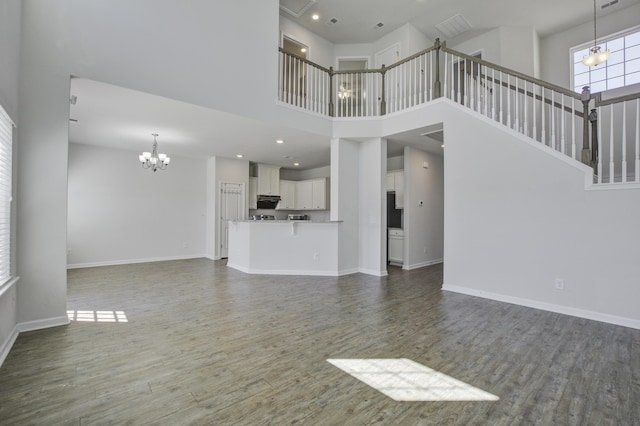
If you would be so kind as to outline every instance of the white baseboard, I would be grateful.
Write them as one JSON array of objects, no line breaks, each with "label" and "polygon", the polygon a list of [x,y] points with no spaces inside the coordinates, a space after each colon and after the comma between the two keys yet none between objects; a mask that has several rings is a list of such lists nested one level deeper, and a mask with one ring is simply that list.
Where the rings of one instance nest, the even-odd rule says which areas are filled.
[{"label": "white baseboard", "polygon": [[382,270],[376,270],[364,268],[360,268],[359,271],[361,273],[381,277],[388,276],[388,272],[386,269]]},{"label": "white baseboard", "polygon": [[347,269],[338,271],[338,276],[350,275],[351,274],[358,273],[360,272],[358,268],[353,268],[351,269]]},{"label": "white baseboard", "polygon": [[70,321],[66,315],[62,316],[44,319],[19,323],[15,326],[19,332],[24,332],[37,330],[65,325],[68,325]]},{"label": "white baseboard", "polygon": [[16,325],[10,334],[4,342],[0,346],[0,367],[8,355],[14,343],[18,336],[19,332]]},{"label": "white baseboard", "polygon": [[11,333],[5,341],[0,344],[0,367],[8,355],[20,332],[24,332],[37,330],[70,324],[67,315],[63,316],[45,319],[19,323],[15,325]]},{"label": "white baseboard", "polygon": [[418,263],[409,265],[403,265],[403,269],[406,270],[411,270],[420,268],[437,264],[444,262],[442,258],[439,259],[437,259]]},{"label": "white baseboard", "polygon": [[553,312],[578,317],[627,327],[636,329],[640,329],[640,320],[636,319],[623,317],[586,310],[559,305],[528,299],[493,293],[465,287],[452,285],[443,284],[442,289],[448,291],[489,299],[512,304]]},{"label": "white baseboard", "polygon": [[262,269],[248,268],[231,263],[227,263],[227,267],[235,269],[248,274],[273,275],[292,275],[315,276],[339,276],[339,271],[322,270],[279,270],[275,269],[271,270]]},{"label": "white baseboard", "polygon": [[68,264],[66,269],[74,269],[107,266],[111,266],[131,264],[155,262],[178,260],[184,260],[202,258],[210,258],[206,255],[203,254],[199,255],[195,255],[175,256],[152,258],[126,259],[110,261],[81,263],[75,264]]}]

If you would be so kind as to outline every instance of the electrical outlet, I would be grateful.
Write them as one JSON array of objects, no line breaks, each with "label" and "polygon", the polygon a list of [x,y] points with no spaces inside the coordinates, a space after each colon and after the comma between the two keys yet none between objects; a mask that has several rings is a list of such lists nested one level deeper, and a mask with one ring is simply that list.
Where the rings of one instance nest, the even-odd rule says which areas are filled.
[{"label": "electrical outlet", "polygon": [[565,288],[565,284],[564,279],[558,278],[556,278],[555,281],[555,289],[560,290],[564,290]]},{"label": "electrical outlet", "polygon": [[314,260],[319,260],[319,253],[314,253],[313,258],[314,256]]},{"label": "electrical outlet", "polygon": [[423,249],[424,254],[428,253],[427,252],[427,248],[425,246]]},{"label": "electrical outlet", "polygon": [[67,250],[67,255],[71,255],[72,253],[72,251],[69,247]]}]

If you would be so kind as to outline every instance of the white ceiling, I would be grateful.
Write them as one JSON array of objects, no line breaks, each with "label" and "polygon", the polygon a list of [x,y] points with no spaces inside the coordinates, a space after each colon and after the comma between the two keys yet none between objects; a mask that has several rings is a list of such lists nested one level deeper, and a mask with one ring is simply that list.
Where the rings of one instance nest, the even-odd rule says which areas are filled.
[{"label": "white ceiling", "polygon": [[[436,25],[458,14],[464,16],[473,28],[467,36],[505,25],[531,27],[535,28],[541,38],[565,28],[572,27],[593,20],[593,0],[317,0],[298,18],[284,12],[280,13],[333,43],[371,43],[409,22],[432,40],[438,38],[445,39],[444,35],[436,29]],[[596,0],[599,17],[639,2],[640,0],[621,0],[614,5],[601,10],[600,5],[612,2],[610,0]],[[331,18],[336,18],[339,22],[334,25],[327,24]],[[314,13],[318,13],[320,17],[316,22],[311,18]],[[380,22],[384,23],[383,27],[376,26]]]},{"label": "white ceiling", "polygon": [[[295,169],[293,162],[299,162],[301,169],[312,168],[329,164],[330,158],[329,138],[253,120],[227,113],[116,86],[81,78],[72,78],[71,83],[71,95],[78,97],[76,103],[70,107],[70,118],[78,121],[70,121],[69,138],[70,142],[136,151],[150,151],[153,140],[152,133],[157,133],[160,151],[170,156],[205,158],[216,156],[235,158],[238,153],[244,155],[244,159]],[[285,140],[283,144],[276,144],[277,139]]]},{"label": "white ceiling", "polygon": [[[290,168],[297,168],[292,164],[299,161],[301,170],[328,165],[330,160],[329,138],[251,120],[230,114],[140,92],[80,78],[73,78],[71,82],[71,95],[77,96],[77,103],[71,106],[71,118],[79,121],[70,123],[69,142],[110,147],[142,152],[150,150],[153,133],[158,133],[159,149],[169,155],[205,158],[213,155],[232,158],[241,153],[245,159]],[[286,16],[334,43],[372,42],[410,21],[431,39],[443,36],[434,28],[437,24],[457,14],[462,14],[472,26],[472,30],[458,37],[463,38],[472,33],[506,24],[535,27],[541,37],[562,28],[590,21],[592,17],[592,2],[587,0],[322,0],[318,0],[297,19],[281,11]],[[419,136],[425,129],[389,137],[389,155],[400,155],[405,144],[414,145],[435,153],[442,153],[440,142]],[[619,4],[605,9],[611,11],[640,2],[640,0],[619,0]],[[334,16],[340,21],[335,26],[329,26],[324,23]],[[312,21],[310,15],[315,12],[321,13],[320,21]],[[384,22],[384,27],[374,29],[377,22]],[[276,138],[286,142],[281,145],[275,143]],[[596,0],[600,5],[605,0]]]}]

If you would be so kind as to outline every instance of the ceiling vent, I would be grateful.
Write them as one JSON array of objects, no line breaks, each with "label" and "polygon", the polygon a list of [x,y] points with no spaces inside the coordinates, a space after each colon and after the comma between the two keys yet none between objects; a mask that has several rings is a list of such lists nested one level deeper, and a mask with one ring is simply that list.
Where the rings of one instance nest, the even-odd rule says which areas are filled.
[{"label": "ceiling vent", "polygon": [[465,17],[460,14],[458,14],[436,25],[436,29],[442,33],[446,39],[451,39],[471,29],[472,27]]},{"label": "ceiling vent", "polygon": [[326,25],[332,26],[337,24],[338,23],[338,19],[334,17],[331,17],[326,23]]},{"label": "ceiling vent", "polygon": [[605,9],[611,6],[615,5],[619,3],[619,0],[613,0],[609,2],[607,2],[601,5],[601,9]]},{"label": "ceiling vent", "polygon": [[433,139],[434,140],[441,143],[444,141],[444,137],[443,130],[436,130],[434,131],[426,132],[419,135],[421,136]]},{"label": "ceiling vent", "polygon": [[280,9],[298,18],[310,7],[315,4],[316,0],[280,0]]}]

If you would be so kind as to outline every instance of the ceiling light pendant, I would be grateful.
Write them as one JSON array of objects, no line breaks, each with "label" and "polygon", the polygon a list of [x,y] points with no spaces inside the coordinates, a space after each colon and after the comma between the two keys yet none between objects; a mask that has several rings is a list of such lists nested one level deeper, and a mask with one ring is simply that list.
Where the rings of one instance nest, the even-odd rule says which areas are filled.
[{"label": "ceiling light pendant", "polygon": [[154,141],[152,147],[152,152],[144,152],[139,156],[139,160],[141,164],[144,169],[152,169],[155,173],[158,169],[165,170],[170,162],[170,157],[162,153],[158,154],[158,146],[156,138],[159,134],[153,133]]},{"label": "ceiling light pendant", "polygon": [[607,60],[611,53],[607,50],[601,52],[601,47],[597,45],[596,18],[596,0],[594,0],[593,4],[594,16],[593,22],[594,26],[594,46],[589,49],[589,55],[584,56],[582,62],[586,66],[596,66],[603,63]]}]

